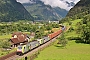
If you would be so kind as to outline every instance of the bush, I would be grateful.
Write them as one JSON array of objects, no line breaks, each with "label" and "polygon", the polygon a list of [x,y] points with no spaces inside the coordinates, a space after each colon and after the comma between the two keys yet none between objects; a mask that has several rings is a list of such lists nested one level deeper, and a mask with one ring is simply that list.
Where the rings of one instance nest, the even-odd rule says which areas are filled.
[{"label": "bush", "polygon": [[68,37],[68,40],[81,40],[81,38],[79,37],[75,37],[71,36],[73,37]]},{"label": "bush", "polygon": [[74,30],[74,28],[72,27],[70,27],[68,32],[70,32]]},{"label": "bush", "polygon": [[58,39],[59,42],[56,44],[61,44],[64,48],[68,42],[66,38],[65,37],[64,33],[62,33],[60,37]]},{"label": "bush", "polygon": [[9,48],[11,46],[9,41],[8,40],[4,40],[0,42],[1,49],[2,48]]}]

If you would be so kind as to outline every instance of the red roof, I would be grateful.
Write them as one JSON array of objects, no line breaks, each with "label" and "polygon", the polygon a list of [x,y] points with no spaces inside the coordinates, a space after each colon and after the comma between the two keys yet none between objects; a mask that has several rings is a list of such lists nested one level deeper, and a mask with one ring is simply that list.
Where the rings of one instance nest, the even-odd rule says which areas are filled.
[{"label": "red roof", "polygon": [[20,32],[16,32],[12,34],[12,36],[11,40],[13,44],[21,43],[27,41],[27,35]]},{"label": "red roof", "polygon": [[18,35],[16,36],[23,34],[22,32],[14,32],[12,35],[13,38],[15,34],[16,35]]},{"label": "red roof", "polygon": [[10,39],[13,41],[11,42],[15,44],[19,43],[18,39],[16,38]]}]

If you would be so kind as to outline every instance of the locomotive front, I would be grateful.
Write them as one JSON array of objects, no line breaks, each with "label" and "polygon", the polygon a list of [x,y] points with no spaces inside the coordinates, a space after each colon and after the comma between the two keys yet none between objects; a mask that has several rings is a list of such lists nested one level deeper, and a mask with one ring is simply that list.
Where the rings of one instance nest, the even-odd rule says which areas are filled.
[{"label": "locomotive front", "polygon": [[17,55],[22,55],[22,46],[20,44],[17,48]]}]

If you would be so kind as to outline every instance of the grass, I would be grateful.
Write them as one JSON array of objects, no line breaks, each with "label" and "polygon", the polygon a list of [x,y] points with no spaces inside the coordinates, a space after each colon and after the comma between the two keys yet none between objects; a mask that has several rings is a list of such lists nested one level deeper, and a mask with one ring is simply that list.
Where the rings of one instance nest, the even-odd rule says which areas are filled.
[{"label": "grass", "polygon": [[16,51],[16,48],[15,48],[11,50],[6,50],[0,49],[0,57],[7,55],[9,53]]},{"label": "grass", "polygon": [[[52,46],[48,47],[42,51],[40,53],[36,59],[34,60],[89,60],[90,58],[90,50],[89,52],[90,48],[90,44],[76,43],[75,40],[71,40],[73,41],[69,41],[66,47],[62,47],[61,45],[57,44],[57,40]],[[65,32],[65,36],[66,38],[71,37],[76,37],[79,35],[77,34],[76,33],[74,30],[70,32]],[[82,20],[81,19],[77,20],[71,21],[72,23],[71,27],[72,26],[75,30],[77,22],[80,22]],[[67,25],[68,25],[68,23],[64,23]]]},{"label": "grass", "polygon": [[78,43],[80,44],[75,43],[75,41],[69,41],[67,47],[66,45],[66,49],[65,47],[61,47],[61,46],[56,44],[56,43],[53,45],[40,52],[40,54],[38,56],[35,60],[89,60],[90,58],[90,51],[89,51],[90,49],[90,45],[88,44],[84,44]]},{"label": "grass", "polygon": [[[8,53],[16,51],[16,48],[13,49],[9,51],[5,50],[2,49],[4,48],[0,48],[0,57],[8,54]],[[0,42],[3,40],[7,40],[11,38],[12,34],[7,34],[9,35],[3,35],[1,36],[0,34]],[[30,32],[24,32],[22,33],[30,34]]]},{"label": "grass", "polygon": [[7,35],[3,35],[1,36],[0,34],[0,39],[7,39],[11,38],[11,34]]},{"label": "grass", "polygon": [[22,33],[30,35],[30,32],[24,32]]},{"label": "grass", "polygon": [[77,32],[73,31],[71,32],[65,33],[66,38],[71,37],[78,37],[80,35],[75,33]]},{"label": "grass", "polygon": [[59,28],[53,28],[52,31],[55,32],[61,29],[61,27]]},{"label": "grass", "polygon": [[[65,32],[66,38],[71,37],[78,37],[80,35],[76,33],[77,23],[81,21],[83,19],[79,19],[71,21],[72,23],[72,24],[68,26],[74,27],[72,28],[75,29],[70,32]],[[66,21],[64,24],[68,24]]]},{"label": "grass", "polygon": [[[9,53],[16,51],[16,48],[13,49],[9,51],[5,50],[2,49],[4,48],[0,48],[0,57],[8,54]],[[7,40],[11,38],[11,34],[7,35],[3,35],[1,36],[0,34],[0,42],[3,40]],[[28,34],[31,32],[22,32]]]},{"label": "grass", "polygon": [[72,22],[72,27],[75,28],[77,27],[77,22],[79,22],[83,19],[78,19],[70,22]]},{"label": "grass", "polygon": [[[76,26],[77,22],[79,22],[83,19],[77,19],[72,21],[70,22],[72,22],[71,26],[75,28],[77,25]],[[63,23],[63,25],[68,26],[70,26],[68,22],[64,22],[66,23]]]},{"label": "grass", "polygon": [[[13,34],[9,34],[5,35],[0,35],[0,39],[10,39],[12,35]],[[29,34],[30,36],[30,32],[24,32],[22,33]]]},{"label": "grass", "polygon": [[[61,46],[56,44],[56,43],[53,45],[40,52],[39,56],[37,56],[39,57],[34,60],[89,60],[90,52],[87,50],[90,50],[90,45],[86,44],[78,44],[74,42],[76,41],[69,41],[68,46],[67,44],[66,48],[62,47]],[[69,32],[65,35],[68,35],[65,37],[69,37],[74,36],[74,37],[78,35],[74,32],[76,31],[71,31],[73,32]],[[76,28],[74,27],[76,27],[76,23],[81,21],[81,19],[77,20],[71,21],[72,23],[72,27]],[[11,38],[11,33],[10,35],[6,35],[0,36],[0,39]],[[2,52],[0,49],[0,54],[1,52],[0,56],[2,56],[9,53],[10,51],[5,52],[7,51]],[[59,28],[55,28],[51,30],[56,31],[59,30],[57,29]],[[69,27],[68,23],[65,23],[67,27],[67,24]],[[24,32],[27,33],[29,34],[29,32]]]}]

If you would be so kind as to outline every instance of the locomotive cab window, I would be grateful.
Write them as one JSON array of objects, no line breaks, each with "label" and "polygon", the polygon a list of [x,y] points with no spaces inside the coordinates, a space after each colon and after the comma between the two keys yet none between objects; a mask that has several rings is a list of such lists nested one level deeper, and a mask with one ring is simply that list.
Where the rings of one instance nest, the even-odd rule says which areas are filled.
[{"label": "locomotive cab window", "polygon": [[22,49],[21,45],[19,48],[18,46],[18,49]]}]

